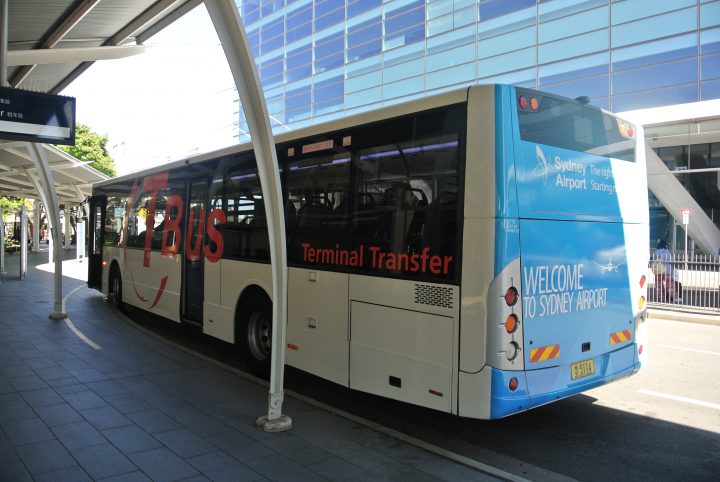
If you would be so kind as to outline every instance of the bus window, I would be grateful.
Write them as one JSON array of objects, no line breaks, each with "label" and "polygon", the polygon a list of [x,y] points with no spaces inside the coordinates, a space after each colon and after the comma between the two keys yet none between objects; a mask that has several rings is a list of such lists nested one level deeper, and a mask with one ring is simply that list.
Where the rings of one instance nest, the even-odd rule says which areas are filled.
[{"label": "bus window", "polygon": [[[379,251],[398,254],[398,260],[413,259],[425,250],[449,260],[456,260],[458,239],[458,164],[459,142],[456,111],[450,109],[429,113],[399,122],[412,128],[407,131],[394,125],[373,125],[374,131],[404,133],[403,137],[391,141],[383,134],[385,143],[365,146],[354,155],[355,181],[355,202],[351,217],[353,236],[358,245],[379,247]],[[438,272],[419,268],[411,262],[383,267],[380,271],[414,278],[455,279],[457,263]],[[398,120],[391,120],[385,124],[397,124]]]},{"label": "bus window", "polygon": [[219,224],[218,228],[223,237],[223,257],[233,259],[245,259],[261,261],[269,261],[269,244],[265,211],[261,188],[254,157],[251,152],[225,159],[220,162],[210,187],[210,201],[211,209],[222,209],[226,216],[225,224]]},{"label": "bus window", "polygon": [[526,141],[633,162],[635,161],[635,142],[633,134],[633,126],[598,108],[548,94],[517,88],[518,105],[518,118],[521,138]]},{"label": "bus window", "polygon": [[124,207],[125,203],[125,199],[118,195],[109,194],[107,197],[106,213],[105,220],[105,228],[104,245],[109,246],[117,246],[120,240],[122,229],[122,222],[125,210]]},{"label": "bus window", "polygon": [[302,263],[306,261],[303,257],[304,250],[303,245],[316,249],[331,249],[337,246],[347,248],[351,241],[348,229],[350,166],[350,152],[333,141],[324,140],[320,142],[304,142],[293,151],[293,155],[287,158],[287,179],[286,188],[288,199],[288,210],[296,212],[294,223],[288,223],[288,260],[293,263]]}]

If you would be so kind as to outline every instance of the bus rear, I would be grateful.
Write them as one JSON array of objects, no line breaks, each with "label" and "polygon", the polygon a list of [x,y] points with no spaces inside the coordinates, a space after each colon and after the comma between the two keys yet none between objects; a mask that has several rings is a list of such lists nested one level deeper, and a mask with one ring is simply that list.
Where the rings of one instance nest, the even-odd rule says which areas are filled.
[{"label": "bus rear", "polygon": [[496,85],[496,181],[506,203],[496,211],[495,262],[494,282],[496,308],[489,311],[501,322],[500,334],[488,340],[501,348],[492,377],[491,418],[497,418],[557,400],[635,373],[641,367],[642,326],[646,313],[645,275],[648,256],[648,210],[643,138],[637,127],[586,103],[532,90]]}]

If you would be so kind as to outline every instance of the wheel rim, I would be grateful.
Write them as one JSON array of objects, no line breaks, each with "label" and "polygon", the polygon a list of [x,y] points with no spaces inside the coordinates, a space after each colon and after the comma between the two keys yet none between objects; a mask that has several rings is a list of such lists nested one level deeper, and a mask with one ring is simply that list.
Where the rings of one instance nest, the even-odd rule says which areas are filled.
[{"label": "wheel rim", "polygon": [[267,316],[261,311],[255,311],[250,315],[247,327],[247,344],[252,356],[258,360],[263,360],[271,353],[271,326]]}]

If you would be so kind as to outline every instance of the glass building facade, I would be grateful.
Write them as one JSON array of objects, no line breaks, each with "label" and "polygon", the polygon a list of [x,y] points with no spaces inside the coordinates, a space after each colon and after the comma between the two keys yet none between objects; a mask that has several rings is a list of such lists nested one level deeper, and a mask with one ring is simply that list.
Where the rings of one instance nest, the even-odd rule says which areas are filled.
[{"label": "glass building facade", "polygon": [[[278,132],[476,83],[502,82],[535,88],[571,97],[588,96],[593,104],[616,112],[720,98],[720,0],[248,0],[237,1],[259,71],[273,126]],[[239,138],[247,141],[247,125],[239,114]]]},{"label": "glass building facade", "polygon": [[[616,112],[630,111],[720,99],[720,0],[236,0],[257,64],[273,128],[276,133],[478,83],[508,83],[556,93],[569,97],[587,96],[592,104]],[[694,119],[668,124],[646,125],[646,139],[716,225],[720,223],[720,108],[716,119]],[[651,238],[678,239],[678,213],[669,213],[651,193]],[[238,140],[249,141],[242,109],[238,109]]]}]

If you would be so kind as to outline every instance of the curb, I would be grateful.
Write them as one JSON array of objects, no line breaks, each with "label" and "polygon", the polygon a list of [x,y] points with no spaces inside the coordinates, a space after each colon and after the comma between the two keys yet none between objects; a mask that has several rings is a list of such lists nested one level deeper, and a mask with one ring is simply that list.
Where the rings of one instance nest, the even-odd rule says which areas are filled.
[{"label": "curb", "polygon": [[710,325],[720,326],[720,313],[699,313],[661,309],[649,309],[648,314],[649,318],[656,319],[662,319],[674,321],[687,322]]}]

